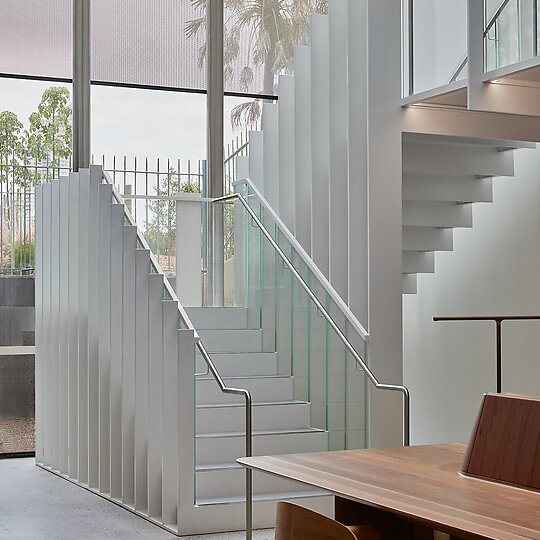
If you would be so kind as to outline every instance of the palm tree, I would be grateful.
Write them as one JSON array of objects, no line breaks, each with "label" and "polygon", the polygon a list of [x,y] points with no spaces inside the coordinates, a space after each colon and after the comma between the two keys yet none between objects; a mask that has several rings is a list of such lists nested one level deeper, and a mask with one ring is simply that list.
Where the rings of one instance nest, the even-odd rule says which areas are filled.
[{"label": "palm tree", "polygon": [[[250,92],[254,78],[253,66],[263,68],[263,82],[262,95],[271,96],[275,94],[275,77],[280,73],[293,73],[294,46],[299,43],[306,43],[309,39],[308,31],[309,17],[312,13],[328,13],[328,0],[224,0],[225,13],[224,30],[224,72],[225,82],[230,82],[237,74],[240,88],[246,93]],[[231,122],[234,127],[253,125],[260,116],[261,111],[260,98],[238,106],[231,112]],[[187,22],[185,30],[187,37],[192,37],[205,30],[205,16]],[[234,74],[234,64],[240,56],[241,45],[248,50],[247,60],[238,73]],[[205,12],[207,0],[191,0],[192,6]],[[206,45],[200,47],[198,63],[202,67],[206,54]],[[248,35],[248,43],[243,42]]]}]

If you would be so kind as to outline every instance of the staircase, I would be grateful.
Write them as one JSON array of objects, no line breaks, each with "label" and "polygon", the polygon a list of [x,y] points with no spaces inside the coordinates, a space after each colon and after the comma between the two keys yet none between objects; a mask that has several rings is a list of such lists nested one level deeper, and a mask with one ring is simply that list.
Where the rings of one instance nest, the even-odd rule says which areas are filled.
[{"label": "staircase", "polygon": [[[247,308],[188,308],[188,313],[212,359],[227,385],[249,390],[253,400],[253,442],[255,455],[326,451],[328,447],[328,435],[326,431],[310,427],[310,404],[293,398],[293,377],[278,374],[277,352],[262,352],[262,330],[247,329]],[[237,503],[245,500],[245,472],[234,460],[244,452],[245,420],[245,402],[236,396],[221,394],[212,375],[198,375],[196,383],[196,505],[207,505]],[[325,495],[319,491],[306,489],[303,485],[258,473],[254,473],[254,501],[268,501]],[[200,355],[197,360],[197,372],[204,372],[205,365]]]},{"label": "staircase", "polygon": [[473,226],[473,203],[493,203],[492,178],[499,176],[510,177],[514,175],[513,151],[524,148],[536,148],[534,143],[488,139],[477,139],[430,135],[409,134],[403,134],[403,256],[402,265],[404,294],[413,294],[417,293],[417,274],[435,272],[435,252],[453,250],[453,228],[469,228]]}]

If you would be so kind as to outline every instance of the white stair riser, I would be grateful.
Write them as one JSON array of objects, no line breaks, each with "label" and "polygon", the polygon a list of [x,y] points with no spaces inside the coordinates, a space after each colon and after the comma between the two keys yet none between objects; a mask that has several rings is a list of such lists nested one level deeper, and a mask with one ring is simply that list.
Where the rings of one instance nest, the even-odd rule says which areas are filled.
[{"label": "white stair riser", "polygon": [[[245,495],[245,482],[246,480],[245,469],[235,469],[231,470],[211,471],[199,471],[196,475],[196,498],[226,497],[224,496],[240,496]],[[253,478],[253,495],[277,493],[292,493],[301,491],[306,489],[306,485],[267,474],[254,471]]]},{"label": "white stair riser", "polygon": [[498,152],[496,148],[468,145],[406,143],[403,146],[403,171],[410,172],[419,172],[441,174],[447,173],[454,174],[471,174],[501,176],[512,176],[514,172],[512,152]]},{"label": "white stair riser", "polygon": [[[310,431],[306,432],[262,435],[255,435],[253,441],[253,455],[267,455],[326,451],[328,447],[328,437],[326,432],[320,431]],[[245,437],[241,436],[233,437],[197,437],[196,446],[196,461],[198,465],[204,465],[218,463],[234,463],[236,459],[245,455]]]},{"label": "white stair riser", "polygon": [[[309,404],[300,402],[288,404],[253,406],[253,428],[257,430],[297,428],[309,425],[309,417],[310,413]],[[196,418],[197,433],[210,433],[223,432],[224,426],[230,431],[245,431],[245,408],[241,406],[229,407],[207,407],[197,409]]]},{"label": "white stair riser", "polygon": [[403,227],[403,251],[452,251],[453,247],[453,229],[447,229],[427,228],[419,227]]},{"label": "white stair riser", "polygon": [[[277,375],[277,353],[212,353],[211,357],[220,374],[224,377],[260,375]],[[196,362],[196,371],[199,373],[206,371],[206,364],[199,353],[197,351]]]},{"label": "white stair riser", "polygon": [[433,205],[425,206],[411,206],[403,204],[403,226],[440,227],[472,227],[472,204]]},{"label": "white stair riser", "polygon": [[434,252],[423,252],[405,251],[401,254],[403,255],[402,266],[402,271],[404,274],[427,273],[432,273],[435,271],[434,256]]},{"label": "white stair riser", "polygon": [[417,274],[402,274],[402,294],[417,294]]},{"label": "white stair riser", "polygon": [[[249,390],[254,401],[263,402],[292,400],[293,384],[291,377],[256,377],[254,378],[226,379],[225,383],[236,388],[241,388]],[[230,394],[226,394],[222,393],[214,379],[202,379],[198,378],[196,382],[196,404],[243,403],[244,401],[243,397]],[[223,431],[228,429],[225,425]]]},{"label": "white stair riser", "polygon": [[473,202],[493,202],[492,178],[487,178],[463,177],[448,175],[427,175],[412,173],[403,173],[403,201],[439,201],[468,203]]},{"label": "white stair riser", "polygon": [[194,326],[197,330],[216,329],[247,329],[247,308],[211,307],[193,307],[186,310]]},{"label": "white stair riser", "polygon": [[262,352],[262,334],[260,330],[201,330],[199,334],[204,345],[208,352],[229,353]]}]

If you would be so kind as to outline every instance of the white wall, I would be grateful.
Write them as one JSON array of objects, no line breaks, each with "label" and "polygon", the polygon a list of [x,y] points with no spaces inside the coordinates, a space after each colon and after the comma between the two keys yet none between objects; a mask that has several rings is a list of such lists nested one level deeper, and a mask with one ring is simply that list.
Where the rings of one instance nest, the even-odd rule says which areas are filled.
[{"label": "white wall", "polygon": [[466,0],[415,0],[414,7],[414,33],[415,89],[416,93],[431,89],[448,83],[451,76],[462,60],[466,53],[467,44],[466,37],[467,24],[466,13]]},{"label": "white wall", "polygon": [[[520,150],[515,153],[515,177],[494,179],[494,204],[476,204],[473,208],[473,228],[454,230],[454,252],[436,253],[435,274],[419,275],[418,295],[404,295],[404,380],[411,390],[412,426],[412,444],[433,443],[467,440],[479,407],[482,393],[495,390],[495,323],[481,322],[432,322],[432,316],[491,315],[540,315],[540,150]],[[540,395],[540,321],[503,322],[503,391]]]}]

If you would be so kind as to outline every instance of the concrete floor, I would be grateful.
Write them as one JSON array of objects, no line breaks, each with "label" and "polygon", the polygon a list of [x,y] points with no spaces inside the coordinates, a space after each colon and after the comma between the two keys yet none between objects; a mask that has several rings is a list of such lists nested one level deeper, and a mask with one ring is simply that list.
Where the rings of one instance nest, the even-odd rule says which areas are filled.
[{"label": "concrete floor", "polygon": [[[169,540],[178,538],[128,511],[90,492],[35,466],[33,457],[23,459],[0,459],[0,540],[102,540],[111,538],[117,540]],[[184,537],[184,540],[244,540],[244,533],[220,533],[221,534]],[[254,540],[273,539],[273,530],[265,530],[254,533]]]}]

